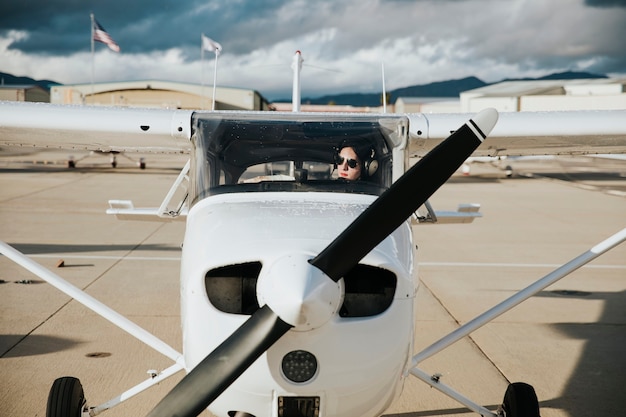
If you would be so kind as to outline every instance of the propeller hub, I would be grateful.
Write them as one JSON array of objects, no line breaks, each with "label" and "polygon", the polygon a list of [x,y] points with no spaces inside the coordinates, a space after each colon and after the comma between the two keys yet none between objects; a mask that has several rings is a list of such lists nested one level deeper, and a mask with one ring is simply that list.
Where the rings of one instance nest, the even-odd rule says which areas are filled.
[{"label": "propeller hub", "polygon": [[292,254],[281,257],[263,269],[257,283],[257,296],[260,306],[266,304],[284,321],[293,326],[295,331],[308,331],[319,327],[326,323],[336,314],[342,303],[344,294],[343,281],[335,282],[326,275],[319,269],[308,262],[313,257],[308,254]]}]

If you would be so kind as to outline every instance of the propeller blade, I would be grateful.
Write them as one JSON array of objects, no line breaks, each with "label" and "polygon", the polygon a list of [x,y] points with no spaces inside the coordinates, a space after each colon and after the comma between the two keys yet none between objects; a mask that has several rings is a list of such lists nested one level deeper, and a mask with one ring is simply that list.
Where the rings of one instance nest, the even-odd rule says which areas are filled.
[{"label": "propeller blade", "polygon": [[493,109],[486,109],[478,114],[436,147],[412,167],[375,201],[332,242],[316,257],[309,262],[317,267],[336,282],[352,269],[355,265],[417,210],[440,186],[444,184],[490,133],[498,119],[498,113]]},{"label": "propeller blade", "polygon": [[249,366],[292,327],[279,318],[266,304],[257,311],[228,338],[191,371],[166,395],[148,415],[148,417],[194,417],[198,415],[238,378]]}]

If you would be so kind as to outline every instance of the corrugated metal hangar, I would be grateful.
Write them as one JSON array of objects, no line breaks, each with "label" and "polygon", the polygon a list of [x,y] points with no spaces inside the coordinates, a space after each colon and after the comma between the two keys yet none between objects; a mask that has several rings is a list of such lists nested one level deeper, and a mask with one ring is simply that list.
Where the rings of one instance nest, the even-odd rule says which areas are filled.
[{"label": "corrugated metal hangar", "polygon": [[[213,89],[211,85],[203,85],[176,82],[152,80],[134,81],[88,84],[61,85],[52,87],[50,93],[50,102],[54,104],[75,104],[117,106],[148,107],[184,109],[212,109]],[[239,88],[217,87],[215,93],[215,110],[270,110],[269,103],[257,91]]]},{"label": "corrugated metal hangar", "polygon": [[37,102],[50,102],[50,93],[45,89],[37,85],[33,84],[24,85],[20,84],[12,84],[7,85],[3,84],[0,87],[0,100],[6,101]]},{"label": "corrugated metal hangar", "polygon": [[603,79],[540,80],[508,81],[462,92],[459,98],[449,98],[399,97],[395,103],[395,113],[446,113],[467,112],[474,113],[486,108],[491,107],[501,112],[540,111],[601,110],[626,109],[626,79]]},{"label": "corrugated metal hangar", "polygon": [[626,95],[625,91],[626,79],[576,79],[572,80],[543,80],[513,81],[503,82],[484,87],[463,92],[460,95],[461,112],[475,112],[491,106],[501,112],[538,111],[605,110],[626,109]]}]

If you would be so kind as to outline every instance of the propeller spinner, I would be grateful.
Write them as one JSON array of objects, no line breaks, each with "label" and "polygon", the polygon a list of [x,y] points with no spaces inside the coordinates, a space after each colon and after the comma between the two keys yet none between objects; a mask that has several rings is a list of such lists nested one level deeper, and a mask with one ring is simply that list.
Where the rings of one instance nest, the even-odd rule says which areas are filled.
[{"label": "propeller spinner", "polygon": [[[291,329],[304,330],[321,326],[337,311],[341,294],[337,284],[346,273],[408,218],[451,176],[482,142],[495,126],[499,115],[494,109],[486,109],[475,116],[412,167],[358,217],[332,242],[321,253],[311,260],[306,255],[282,259],[266,282],[260,280],[258,285],[281,285],[281,275],[285,283],[288,279],[297,283],[289,290],[294,299],[288,300],[259,299],[260,304],[267,303],[258,310],[228,338],[193,369],[159,403],[150,413],[148,417],[190,417],[197,416],[237,379],[247,368],[278,340]],[[256,291],[260,294],[268,294],[272,291]]]}]

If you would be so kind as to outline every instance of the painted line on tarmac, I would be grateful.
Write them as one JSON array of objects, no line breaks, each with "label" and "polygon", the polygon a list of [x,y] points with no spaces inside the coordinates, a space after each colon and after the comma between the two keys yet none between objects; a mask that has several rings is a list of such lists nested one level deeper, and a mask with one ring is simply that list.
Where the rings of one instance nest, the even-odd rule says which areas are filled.
[{"label": "painted line on tarmac", "polygon": [[182,257],[152,257],[130,256],[121,256],[93,255],[79,255],[57,254],[34,254],[30,255],[26,254],[28,256],[34,258],[56,258],[79,259],[87,259],[120,260],[145,261],[180,261]]},{"label": "painted line on tarmac", "polygon": [[[418,262],[419,267],[486,267],[503,268],[501,267],[510,268],[557,268],[562,266],[562,264],[532,264],[510,263],[500,263],[460,262]],[[591,264],[583,266],[582,268],[603,269],[626,269],[626,265]]]}]

